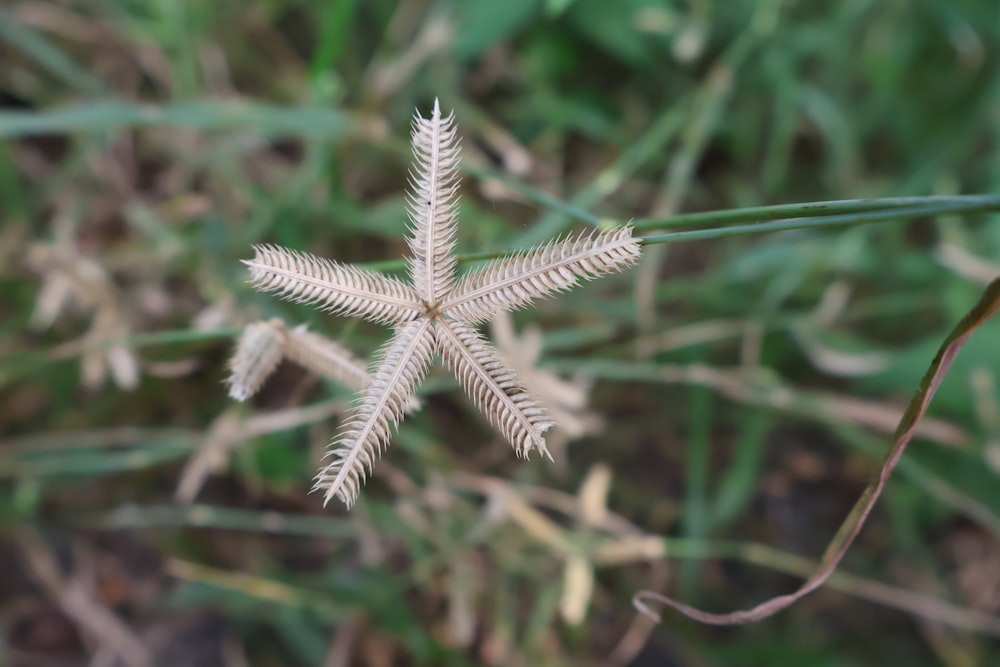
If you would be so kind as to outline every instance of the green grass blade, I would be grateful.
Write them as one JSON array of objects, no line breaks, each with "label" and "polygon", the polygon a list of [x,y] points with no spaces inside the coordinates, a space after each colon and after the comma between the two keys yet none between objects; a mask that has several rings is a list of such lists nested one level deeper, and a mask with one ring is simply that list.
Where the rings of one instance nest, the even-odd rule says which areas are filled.
[{"label": "green grass blade", "polygon": [[771,232],[812,229],[817,230],[834,229],[865,224],[906,220],[949,213],[967,213],[1000,211],[1000,198],[984,196],[945,204],[933,204],[922,206],[914,206],[866,213],[835,215],[820,217],[805,217],[777,220],[755,224],[699,230],[694,230],[647,235],[642,237],[645,244],[673,243],[732,237]]},{"label": "green grass blade", "polygon": [[81,66],[71,57],[32,27],[16,20],[10,11],[0,9],[0,42],[6,42],[22,52],[71,87],[87,94],[99,94],[107,91],[107,87],[103,81]]},{"label": "green grass blade", "polygon": [[702,212],[676,215],[666,218],[636,220],[633,225],[637,231],[652,231],[676,227],[692,227],[696,228],[726,226],[744,222],[762,222],[781,219],[818,217],[857,213],[862,213],[938,205],[950,205],[963,206],[967,204],[1000,205],[1000,196],[987,195],[892,197],[888,198],[840,200],[776,205]]},{"label": "green grass blade", "polygon": [[165,106],[143,105],[120,101],[102,102],[69,106],[40,112],[0,112],[0,137],[18,137],[77,132],[99,132],[134,127],[168,126],[209,131],[238,129],[251,130],[266,135],[282,135],[307,137],[315,139],[338,139],[358,129],[359,124],[356,118],[337,110],[319,107],[283,107],[249,102],[222,100],[180,102]]},{"label": "green grass blade", "polygon": [[717,527],[733,520],[747,509],[747,503],[754,493],[759,471],[764,459],[766,441],[765,437],[773,420],[771,415],[762,410],[748,409],[744,429],[735,446],[735,453],[732,461],[721,478],[716,499],[712,507],[712,524]]}]

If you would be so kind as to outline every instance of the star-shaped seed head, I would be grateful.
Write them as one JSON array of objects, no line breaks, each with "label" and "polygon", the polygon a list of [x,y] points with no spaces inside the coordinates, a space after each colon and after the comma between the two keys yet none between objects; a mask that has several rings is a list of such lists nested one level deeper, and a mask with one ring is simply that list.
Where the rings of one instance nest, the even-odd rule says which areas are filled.
[{"label": "star-shaped seed head", "polygon": [[430,118],[415,117],[412,136],[415,165],[410,177],[409,212],[409,284],[370,270],[271,245],[255,245],[255,258],[246,261],[254,287],[298,302],[316,305],[330,313],[359,316],[394,328],[371,370],[372,379],[325,456],[331,460],[318,473],[314,489],[324,491],[324,503],[336,495],[349,507],[354,504],[378,454],[388,445],[391,428],[398,423],[436,355],[454,373],[474,402],[523,458],[535,449],[548,456],[543,435],[553,422],[514,371],[505,364],[496,350],[474,327],[499,313],[525,307],[535,299],[569,289],[580,281],[623,269],[638,260],[641,245],[628,226],[579,234],[493,261],[482,268],[457,278],[455,245],[459,150],[453,115],[442,117],[437,99]]}]

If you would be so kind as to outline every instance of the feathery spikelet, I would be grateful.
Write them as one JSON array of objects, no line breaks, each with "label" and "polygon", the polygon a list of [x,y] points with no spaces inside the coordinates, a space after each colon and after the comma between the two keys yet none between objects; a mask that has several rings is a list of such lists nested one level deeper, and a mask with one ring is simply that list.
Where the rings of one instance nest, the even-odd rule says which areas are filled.
[{"label": "feathery spikelet", "polygon": [[349,508],[356,502],[362,483],[371,469],[378,454],[387,446],[390,434],[390,426],[395,427],[412,397],[417,384],[423,379],[431,363],[434,350],[432,330],[433,323],[427,319],[421,319],[401,326],[382,350],[380,359],[372,374],[372,381],[327,456],[335,458],[317,474],[314,490],[324,490],[324,505],[336,494]]},{"label": "feathery spikelet", "polygon": [[444,318],[437,323],[435,334],[438,350],[446,364],[459,380],[480,411],[484,413],[514,448],[517,456],[527,458],[532,449],[538,449],[542,454],[551,459],[544,442],[543,433],[553,425],[547,413],[531,395],[513,370],[509,368],[493,347],[469,325]]},{"label": "feathery spikelet", "polygon": [[540,247],[497,260],[463,278],[441,306],[445,315],[470,323],[478,323],[491,319],[500,312],[519,309],[529,304],[532,300],[569,289],[577,284],[581,278],[589,280],[613,272],[619,271],[633,264],[640,256],[640,242],[632,236],[630,225],[600,232],[584,232],[573,238],[552,242]]},{"label": "feathery spikelet", "polygon": [[419,301],[411,288],[398,280],[375,272],[273,245],[254,245],[255,257],[243,262],[250,268],[252,285],[258,290],[277,293],[282,297],[295,302],[319,305],[324,310],[338,314],[359,316],[381,324],[396,324],[414,319],[420,312]]},{"label": "feathery spikelet", "polygon": [[409,179],[412,190],[407,196],[411,236],[409,243],[411,257],[409,261],[412,284],[422,300],[429,304],[437,304],[452,286],[456,262],[453,252],[457,222],[456,208],[457,202],[459,149],[454,123],[454,113],[443,119],[436,99],[431,119],[416,117],[413,123],[412,141],[415,164]]},{"label": "feathery spikelet", "polygon": [[501,358],[518,374],[525,385],[547,411],[558,429],[545,432],[546,444],[556,464],[565,466],[565,452],[569,442],[600,431],[604,425],[599,416],[588,409],[589,395],[594,381],[576,373],[572,378],[565,378],[539,365],[543,349],[543,339],[541,330],[534,326],[525,327],[520,333],[515,330],[512,316],[504,311],[494,317],[490,324],[491,338]]},{"label": "feathery spikelet", "polygon": [[304,324],[291,329],[278,318],[255,322],[246,326],[238,340],[236,349],[229,362],[230,374],[226,381],[229,387],[229,397],[243,402],[256,393],[285,357],[305,368],[342,384],[355,391],[361,391],[369,385],[370,377],[364,364],[349,350],[340,344],[307,330]]},{"label": "feathery spikelet", "polygon": [[286,333],[286,328],[279,320],[274,319],[264,322],[255,322],[246,326],[238,340],[236,350],[229,362],[230,375],[227,380],[230,397],[238,401],[244,401],[256,394],[265,381],[279,365],[282,359]]}]

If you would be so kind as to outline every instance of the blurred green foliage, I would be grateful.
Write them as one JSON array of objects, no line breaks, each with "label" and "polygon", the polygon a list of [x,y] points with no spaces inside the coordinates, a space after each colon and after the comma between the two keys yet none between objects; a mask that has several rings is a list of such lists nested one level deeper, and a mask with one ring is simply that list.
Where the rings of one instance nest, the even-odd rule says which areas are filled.
[{"label": "blurred green foliage", "polygon": [[[11,611],[0,649],[12,665],[59,596],[30,565],[34,534],[89,586],[92,599],[116,612],[167,665],[539,665],[991,665],[1000,658],[995,638],[934,620],[912,600],[886,606],[868,603],[879,582],[996,617],[1000,602],[1000,322],[975,333],[930,410],[935,420],[909,453],[844,569],[863,577],[857,586],[839,581],[774,619],[735,629],[706,628],[670,614],[655,630],[636,619],[630,598],[639,589],[669,590],[698,605],[727,611],[790,590],[791,565],[752,544],[817,558],[873,469],[895,420],[942,339],[1000,265],[1000,224],[991,213],[920,216],[880,224],[650,246],[644,264],[620,279],[583,286],[516,319],[544,332],[541,367],[595,379],[587,410],[604,428],[569,443],[557,465],[517,461],[445,376],[433,376],[423,390],[424,410],[406,421],[350,516],[307,495],[315,463],[337,426],[331,418],[228,443],[194,506],[172,500],[177,480],[221,422],[348,396],[292,367],[282,367],[252,407],[232,407],[222,386],[232,333],[257,316],[305,322],[367,356],[386,332],[251,293],[240,262],[254,242],[273,242],[350,262],[395,262],[404,252],[408,123],[437,97],[457,114],[465,169],[459,251],[471,255],[521,248],[588,222],[663,219],[674,214],[786,203],[875,197],[999,193],[1000,6],[995,1],[595,0],[338,1],[264,0],[16,0],[0,9],[0,326],[0,563],[18,573],[0,583],[0,598]],[[596,562],[603,540],[622,543],[641,535],[677,538],[679,559],[600,565],[582,624],[563,621],[568,560]],[[612,471],[605,524],[589,525],[579,507],[587,479],[600,464]],[[74,630],[56,647],[70,664],[89,664]]]}]

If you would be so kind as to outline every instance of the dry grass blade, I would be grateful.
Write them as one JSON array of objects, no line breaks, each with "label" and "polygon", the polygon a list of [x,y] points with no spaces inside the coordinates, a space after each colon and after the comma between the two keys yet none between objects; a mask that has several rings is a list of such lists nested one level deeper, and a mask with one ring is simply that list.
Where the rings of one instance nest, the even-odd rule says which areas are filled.
[{"label": "dry grass blade", "polygon": [[402,325],[382,350],[382,357],[372,373],[372,381],[327,456],[335,458],[317,474],[314,490],[324,490],[324,504],[336,495],[350,508],[356,502],[362,483],[374,464],[375,458],[388,443],[391,421],[393,426],[398,422],[413,396],[414,389],[429,369],[434,350],[432,324],[427,318]]},{"label": "dry grass blade", "polygon": [[194,455],[189,458],[180,476],[174,496],[179,503],[193,503],[209,476],[221,470],[225,464],[230,450],[246,439],[239,417],[235,410],[230,409],[218,416],[211,425],[205,438],[199,445]]},{"label": "dry grass blade", "polygon": [[[34,328],[47,329],[62,315],[71,310],[87,311],[92,314],[90,327],[83,339],[83,348],[80,352],[83,385],[89,388],[99,387],[109,374],[119,388],[129,390],[136,388],[140,380],[139,359],[133,350],[122,342],[128,337],[130,326],[122,305],[123,299],[111,276],[101,264],[80,254],[73,244],[64,239],[59,245],[35,244],[29,248],[26,259],[28,266],[45,278],[37,298],[30,322]],[[66,224],[66,220],[56,220],[57,228]],[[117,341],[112,346],[101,346],[106,341]]]},{"label": "dry grass blade", "polygon": [[419,314],[419,302],[413,290],[398,280],[367,270],[276,246],[264,244],[254,246],[255,254],[253,260],[244,260],[251,273],[251,282],[257,290],[277,293],[283,298],[300,303],[314,304],[329,312],[362,317],[381,324],[396,324],[411,320]]},{"label": "dry grass blade", "polygon": [[153,667],[156,661],[150,650],[125,622],[112,611],[98,602],[79,579],[66,577],[61,571],[55,555],[44,543],[34,530],[23,530],[18,533],[16,541],[33,576],[59,604],[64,613],[71,618],[106,650],[128,667]]},{"label": "dry grass blade", "polygon": [[442,304],[442,312],[453,318],[472,323],[485,322],[500,312],[520,309],[535,299],[569,289],[577,284],[581,278],[589,280],[609,273],[619,271],[633,264],[640,256],[640,241],[632,236],[631,226],[598,232],[584,232],[573,238],[558,241],[493,262],[482,269],[466,276]]},{"label": "dry grass blade", "polygon": [[[611,535],[591,544],[590,554],[594,564],[601,567],[646,560],[655,567],[661,565],[665,555],[680,558],[730,557],[747,564],[755,565],[792,576],[807,576],[817,568],[814,561],[761,544],[705,541],[706,540],[652,536],[610,509],[605,512],[598,527]],[[457,473],[447,480],[454,488],[480,495],[502,505],[502,516],[516,524],[538,541],[563,556],[572,553],[572,541],[563,538],[558,516],[573,517],[580,513],[580,498],[549,488],[512,483],[498,477]],[[960,607],[927,595],[910,591],[844,572],[833,572],[828,583],[830,588],[879,604],[967,631],[988,633],[1000,637],[1000,621],[995,614]],[[639,612],[636,623],[648,624],[662,620],[652,609],[652,603],[663,603],[662,595],[643,590],[634,597],[634,605]],[[613,664],[630,664],[627,659]]]},{"label": "dry grass blade", "polygon": [[469,325],[444,319],[439,322],[435,331],[437,346],[441,356],[479,408],[501,432],[519,456],[527,457],[532,449],[537,449],[551,460],[542,435],[552,424],[547,412],[527,390],[518,376],[510,369],[491,345]]},{"label": "dry grass blade", "polygon": [[456,214],[459,152],[453,114],[443,119],[436,99],[432,116],[428,120],[417,116],[413,123],[412,141],[415,164],[410,176],[412,192],[408,194],[408,208],[412,237],[408,240],[411,252],[410,267],[411,280],[421,299],[430,304],[437,303],[452,288],[456,261],[453,252],[457,218]]},{"label": "dry grass blade", "polygon": [[318,422],[346,412],[347,406],[343,401],[335,400],[308,406],[290,408],[258,414],[248,418],[241,418],[235,410],[228,410],[215,419],[209,428],[208,433],[182,471],[175,493],[175,499],[182,503],[190,503],[194,501],[209,476],[218,472],[224,467],[230,450],[242,443],[265,434],[289,430],[304,425]]},{"label": "dry grass blade", "polygon": [[1000,309],[1000,278],[996,278],[987,287],[979,301],[952,331],[941,346],[920,383],[897,427],[892,445],[884,458],[877,476],[867,486],[827,547],[816,570],[795,592],[774,597],[749,609],[722,614],[706,612],[652,591],[642,591],[634,597],[634,604],[640,612],[658,620],[657,616],[647,606],[645,601],[655,601],[668,606],[695,620],[711,625],[732,625],[752,622],[772,616],[821,586],[830,578],[863,526],[916,430],[917,424],[927,409],[936,391],[958,353],[975,330]]}]

